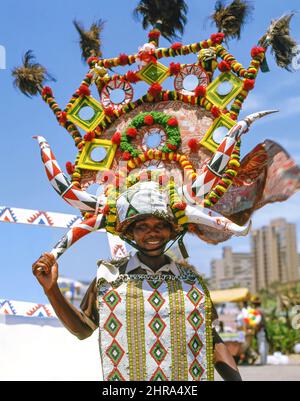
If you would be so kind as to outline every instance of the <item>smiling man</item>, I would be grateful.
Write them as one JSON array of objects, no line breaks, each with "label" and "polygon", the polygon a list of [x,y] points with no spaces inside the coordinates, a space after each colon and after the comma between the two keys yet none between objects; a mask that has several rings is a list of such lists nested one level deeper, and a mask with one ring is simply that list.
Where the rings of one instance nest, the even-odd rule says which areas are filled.
[{"label": "smiling man", "polygon": [[123,238],[138,250],[134,255],[118,261],[99,261],[97,276],[91,284],[83,300],[80,312],[62,296],[57,285],[58,267],[52,254],[44,254],[33,266],[33,271],[44,290],[61,321],[69,331],[80,339],[85,339],[99,328],[100,353],[104,380],[145,381],[167,380],[178,381],[200,381],[213,380],[214,366],[225,380],[241,380],[236,364],[214,329],[213,324],[217,317],[205,284],[194,268],[183,262],[179,263],[169,258],[165,253],[168,243],[180,237],[182,230],[171,212],[166,194],[153,183],[136,184],[119,197],[117,204],[120,231]]}]

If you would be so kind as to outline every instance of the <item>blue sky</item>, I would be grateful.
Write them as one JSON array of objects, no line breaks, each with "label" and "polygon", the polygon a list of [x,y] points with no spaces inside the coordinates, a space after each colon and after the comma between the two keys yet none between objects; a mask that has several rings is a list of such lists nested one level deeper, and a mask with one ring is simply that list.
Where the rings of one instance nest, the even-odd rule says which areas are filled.
[{"label": "blue sky", "polygon": [[[103,53],[105,57],[115,56],[123,52],[130,54],[146,41],[146,34],[142,29],[141,24],[133,19],[132,11],[137,2],[128,0],[112,1],[91,0],[87,2],[75,0],[53,0],[49,3],[33,0],[24,1],[13,1],[1,4],[0,27],[0,44],[6,48],[6,70],[0,70],[1,126],[1,145],[0,149],[1,171],[0,205],[74,214],[74,210],[59,198],[47,181],[37,145],[31,136],[42,135],[47,138],[61,166],[75,158],[76,149],[66,131],[58,126],[52,113],[39,97],[30,100],[18,92],[12,85],[11,71],[13,67],[19,65],[25,50],[32,49],[40,63],[46,66],[58,81],[51,84],[58,102],[63,108],[87,71],[86,65],[81,61],[77,34],[72,24],[74,17],[87,26],[99,18],[106,20],[103,36]],[[279,69],[268,52],[268,60],[271,72],[259,75],[255,90],[248,98],[242,116],[254,111],[271,108],[279,108],[281,113],[258,122],[243,140],[243,154],[251,150],[256,144],[268,138],[278,142],[300,163],[299,123],[300,119],[300,70],[294,73]],[[42,252],[50,249],[64,233],[63,229],[44,228],[0,223],[1,265],[0,298],[39,302],[47,302],[43,292],[31,274],[31,264]],[[271,19],[279,17],[286,11],[295,10],[299,4],[296,0],[277,1],[265,0],[253,2],[255,6],[254,19],[244,28],[241,42],[231,41],[229,45],[230,50],[246,67],[250,60],[250,50],[265,31]],[[83,239],[62,257],[59,264],[61,274],[79,279],[92,279],[96,270],[96,260],[109,257],[107,237],[94,233]],[[182,42],[192,43],[209,37],[216,29],[204,20],[213,11],[214,1],[187,0],[189,7],[188,22]],[[269,222],[271,218],[284,216],[291,222],[296,222],[300,239],[299,192],[285,203],[268,206],[254,215],[253,222],[255,228]],[[222,255],[222,245],[212,247],[190,236],[187,241],[192,263],[201,271],[208,275],[210,260]],[[249,250],[250,238],[237,238],[225,243],[237,250]],[[291,22],[294,38],[300,43],[300,14]],[[168,45],[163,39],[161,45]]]}]

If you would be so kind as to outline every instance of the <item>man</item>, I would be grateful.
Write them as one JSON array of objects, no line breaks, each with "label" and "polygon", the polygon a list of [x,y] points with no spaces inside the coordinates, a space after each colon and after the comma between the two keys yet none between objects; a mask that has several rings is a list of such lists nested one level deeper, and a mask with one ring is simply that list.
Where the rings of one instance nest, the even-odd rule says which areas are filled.
[{"label": "man", "polygon": [[174,225],[165,219],[151,214],[137,215],[124,228],[123,236],[134,240],[138,251],[135,255],[118,262],[107,263],[100,261],[97,278],[91,284],[81,304],[82,311],[78,310],[63,297],[57,285],[58,266],[52,254],[46,253],[33,265],[33,273],[43,288],[58,317],[69,331],[80,339],[86,339],[100,326],[100,343],[104,380],[209,380],[212,375],[208,354],[213,354],[215,367],[224,380],[241,381],[235,362],[224,344],[211,325],[211,321],[217,317],[207,291],[201,279],[189,265],[176,263],[164,254],[167,243],[176,235]]},{"label": "man", "polygon": [[267,364],[267,360],[269,348],[269,344],[268,337],[266,321],[264,313],[262,309],[261,308],[261,301],[259,297],[254,295],[251,299],[251,303],[256,312],[260,318],[257,325],[255,335],[256,335],[258,350],[260,357],[260,365],[263,365],[262,366]]}]

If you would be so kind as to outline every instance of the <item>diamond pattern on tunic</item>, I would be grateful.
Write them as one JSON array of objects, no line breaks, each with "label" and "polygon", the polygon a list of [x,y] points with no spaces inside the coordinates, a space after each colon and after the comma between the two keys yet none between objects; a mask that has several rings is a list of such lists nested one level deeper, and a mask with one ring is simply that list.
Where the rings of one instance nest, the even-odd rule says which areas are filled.
[{"label": "diamond pattern on tunic", "polygon": [[148,299],[149,302],[155,310],[157,312],[159,311],[165,302],[165,301],[157,290],[155,291],[154,291]]},{"label": "diamond pattern on tunic", "polygon": [[119,295],[116,291],[112,290],[111,289],[103,298],[103,299],[107,306],[113,311],[116,306],[121,300],[120,296]]},{"label": "diamond pattern on tunic", "polygon": [[122,326],[121,322],[118,320],[116,316],[112,313],[108,318],[104,325],[104,327],[109,333],[112,337],[116,337],[118,333]]},{"label": "diamond pattern on tunic", "polygon": [[195,381],[199,381],[204,372],[204,368],[201,366],[197,360],[195,360],[192,364],[189,370],[189,371],[191,375]]},{"label": "diamond pattern on tunic", "polygon": [[194,334],[194,336],[193,336],[188,344],[189,347],[195,357],[199,354],[203,346],[203,344],[198,335],[199,334]]},{"label": "diamond pattern on tunic", "polygon": [[187,295],[192,303],[196,306],[199,304],[203,297],[202,293],[195,287],[192,287],[188,294]]},{"label": "diamond pattern on tunic", "polygon": [[152,331],[155,335],[155,336],[160,337],[164,330],[166,326],[165,322],[164,322],[158,314],[156,314],[149,324],[149,326]]},{"label": "diamond pattern on tunic", "polygon": [[192,327],[196,330],[198,330],[201,326],[204,320],[202,316],[198,310],[196,309],[193,311],[192,311],[188,317],[188,320]]},{"label": "diamond pattern on tunic", "polygon": [[167,354],[167,351],[163,346],[159,340],[157,340],[150,351],[150,353],[151,355],[158,365],[163,361]]},{"label": "diamond pattern on tunic", "polygon": [[120,362],[125,352],[118,342],[114,339],[110,346],[108,348],[106,352],[106,353],[109,357],[115,366],[117,366]]}]

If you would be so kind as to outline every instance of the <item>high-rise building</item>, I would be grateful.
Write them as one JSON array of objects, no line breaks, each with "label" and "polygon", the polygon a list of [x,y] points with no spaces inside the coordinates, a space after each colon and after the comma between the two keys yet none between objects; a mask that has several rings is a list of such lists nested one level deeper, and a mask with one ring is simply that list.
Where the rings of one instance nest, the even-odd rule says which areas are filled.
[{"label": "high-rise building", "polygon": [[285,283],[295,281],[299,279],[299,265],[297,249],[297,245],[296,228],[295,224],[288,223],[285,219],[281,218],[280,219],[272,220],[270,224],[261,228],[251,232],[251,244],[253,259],[253,285],[253,291],[256,292],[261,289],[269,288],[272,283]]},{"label": "high-rise building", "polygon": [[245,287],[251,290],[253,285],[252,264],[252,256],[248,253],[233,253],[231,247],[223,247],[223,259],[213,259],[211,262],[211,268],[210,289],[225,289],[237,287]]}]

